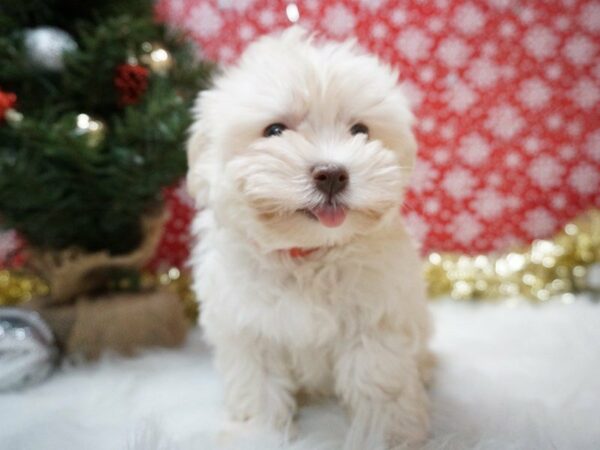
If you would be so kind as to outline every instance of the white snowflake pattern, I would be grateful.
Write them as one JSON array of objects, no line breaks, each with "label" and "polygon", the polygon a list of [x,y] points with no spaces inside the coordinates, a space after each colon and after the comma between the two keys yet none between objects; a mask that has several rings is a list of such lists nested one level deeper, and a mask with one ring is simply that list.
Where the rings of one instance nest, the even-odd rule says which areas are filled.
[{"label": "white snowflake pattern", "polygon": [[476,181],[472,173],[468,170],[460,168],[456,168],[447,172],[444,177],[442,182],[442,186],[449,196],[457,200],[465,198],[470,196],[475,185]]},{"label": "white snowflake pattern", "polygon": [[168,3],[169,13],[169,20],[172,21],[178,21],[182,15],[184,11],[184,0],[172,0]]},{"label": "white snowflake pattern", "polygon": [[462,5],[457,8],[453,17],[453,24],[459,29],[466,34],[472,35],[480,31],[485,24],[486,18],[480,8],[470,2],[466,4]]},{"label": "white snowflake pattern", "polygon": [[405,215],[405,223],[408,231],[415,241],[419,243],[423,242],[429,232],[429,224],[418,214],[414,212],[411,212]]},{"label": "white snowflake pattern", "polygon": [[447,228],[447,230],[454,238],[458,242],[464,245],[469,245],[482,233],[483,227],[479,221],[471,214],[467,212],[462,212],[457,215],[454,218]]},{"label": "white snowflake pattern", "polygon": [[569,28],[571,23],[568,17],[564,16],[558,16],[554,22],[554,24],[555,28],[560,31],[565,31]]},{"label": "white snowflake pattern", "polygon": [[224,46],[219,49],[219,60],[226,62],[232,62],[235,58],[236,55],[234,49],[228,46]]},{"label": "white snowflake pattern", "polygon": [[591,32],[600,32],[600,3],[597,2],[597,0],[592,0],[583,6],[580,13],[579,17],[579,21],[583,27],[587,30]]},{"label": "white snowflake pattern", "polygon": [[318,9],[321,4],[321,1],[319,0],[305,0],[304,4],[307,8],[308,10],[315,11]]},{"label": "white snowflake pattern", "polygon": [[491,108],[488,113],[485,125],[491,132],[495,136],[501,139],[509,140],[519,133],[523,129],[525,122],[516,108],[508,104],[501,104],[501,105]]},{"label": "white snowflake pattern", "polygon": [[223,25],[223,21],[218,11],[209,4],[205,3],[200,4],[195,4],[191,9],[185,22],[185,25],[187,29],[196,35],[204,39],[212,37],[219,33]]},{"label": "white snowflake pattern", "polygon": [[324,22],[326,28],[333,36],[342,37],[349,35],[354,30],[356,19],[354,15],[347,7],[342,4],[335,4],[337,5],[330,6],[325,13]]},{"label": "white snowflake pattern", "polygon": [[547,104],[551,97],[551,90],[540,78],[535,78],[526,80],[521,83],[518,95],[521,102],[523,104],[531,109],[538,109]]},{"label": "white snowflake pattern", "polygon": [[588,164],[581,163],[572,169],[569,179],[569,184],[578,192],[583,195],[593,194],[598,192],[598,186],[600,179],[600,175],[594,167]]},{"label": "white snowflake pattern", "polygon": [[433,131],[436,125],[436,120],[432,117],[424,117],[420,122],[418,126],[422,131],[427,133]]},{"label": "white snowflake pattern", "polygon": [[504,197],[497,191],[493,189],[484,189],[477,192],[471,204],[472,207],[478,216],[484,219],[491,220],[499,217],[505,209]]},{"label": "white snowflake pattern", "polygon": [[542,188],[547,189],[555,187],[562,183],[562,176],[565,170],[563,165],[558,162],[555,158],[548,156],[540,156],[532,162],[528,169],[528,173],[533,182]]},{"label": "white snowflake pattern", "polygon": [[538,60],[543,60],[548,58],[553,55],[559,42],[559,38],[549,28],[542,26],[536,26],[528,31],[525,36],[524,43],[527,51]]},{"label": "white snowflake pattern", "polygon": [[428,27],[430,31],[434,33],[438,33],[443,30],[445,24],[444,23],[440,18],[434,17],[428,22]]},{"label": "white snowflake pattern", "polygon": [[408,59],[413,63],[420,60],[427,58],[433,43],[432,39],[420,29],[416,27],[409,27],[400,34],[395,44],[397,49]]},{"label": "white snowflake pattern", "polygon": [[565,56],[575,65],[581,66],[587,64],[592,60],[594,55],[596,52],[596,46],[590,39],[583,35],[580,34],[570,37],[567,41],[563,49]]},{"label": "white snowflake pattern", "polygon": [[519,15],[519,19],[523,24],[528,25],[532,23],[537,18],[538,14],[537,10],[534,9],[529,7],[524,7],[521,11]]},{"label": "white snowflake pattern", "polygon": [[590,109],[593,107],[597,107],[600,100],[600,89],[594,81],[589,78],[580,78],[576,85],[569,90],[569,94],[572,100],[583,109]]},{"label": "white snowflake pattern", "polygon": [[563,194],[559,194],[554,196],[551,200],[551,204],[554,209],[557,210],[564,209],[567,204],[567,199]]},{"label": "white snowflake pattern", "polygon": [[446,163],[450,160],[450,152],[446,149],[440,149],[436,151],[435,151],[433,155],[433,159],[436,164],[438,165],[442,165]]},{"label": "white snowflake pattern", "polygon": [[375,10],[381,7],[385,0],[360,0],[361,5],[362,5],[371,10]]},{"label": "white snowflake pattern", "polygon": [[218,6],[222,9],[232,9],[241,12],[245,11],[251,7],[255,2],[257,0],[218,0],[217,2]]},{"label": "white snowflake pattern", "polygon": [[275,24],[276,20],[276,15],[274,11],[270,9],[266,9],[262,11],[261,11],[258,17],[258,19],[261,25],[267,28],[271,27]]},{"label": "white snowflake pattern", "polygon": [[591,158],[597,162],[600,162],[600,129],[597,129],[589,134],[586,139],[584,146],[585,151]]},{"label": "white snowflake pattern", "polygon": [[435,186],[435,181],[440,173],[427,161],[423,160],[418,160],[414,166],[411,178],[411,187],[414,192],[420,194],[427,191],[431,191]]},{"label": "white snowflake pattern", "polygon": [[500,34],[505,37],[510,37],[514,36],[517,30],[517,29],[514,23],[510,21],[504,21],[500,26]]},{"label": "white snowflake pattern", "polygon": [[539,207],[525,212],[525,219],[523,222],[522,226],[527,234],[533,238],[543,238],[549,236],[555,229],[557,222],[553,214],[549,212],[546,208]]},{"label": "white snowflake pattern", "polygon": [[559,114],[558,113],[554,113],[549,116],[546,121],[546,124],[549,129],[554,130],[558,129],[563,125],[564,121],[563,117]]},{"label": "white snowflake pattern", "polygon": [[542,143],[539,138],[538,138],[534,136],[528,136],[523,142],[523,147],[527,153],[531,154],[535,154],[538,153],[542,145]]},{"label": "white snowflake pattern", "polygon": [[505,160],[505,164],[507,167],[514,168],[519,166],[522,164],[523,160],[521,156],[517,153],[513,152],[506,155]]},{"label": "white snowflake pattern", "polygon": [[384,24],[378,23],[372,27],[371,31],[371,35],[376,39],[381,39],[385,38],[388,34],[388,30],[386,26]]},{"label": "white snowflake pattern", "polygon": [[487,58],[480,58],[471,62],[467,70],[466,75],[471,84],[480,88],[490,88],[495,84],[500,76],[498,68],[493,61]]},{"label": "white snowflake pattern", "polygon": [[573,159],[577,154],[577,153],[574,147],[570,145],[565,145],[559,148],[559,154],[562,159],[568,161]]},{"label": "white snowflake pattern", "polygon": [[436,52],[437,57],[447,66],[451,68],[458,68],[464,66],[466,62],[472,53],[472,48],[461,39],[457,38],[449,38],[442,41]]},{"label": "white snowflake pattern", "polygon": [[407,22],[408,18],[406,13],[403,9],[397,8],[392,12],[391,17],[392,22],[396,25],[403,25]]},{"label": "white snowflake pattern", "polygon": [[424,94],[419,86],[411,81],[407,80],[401,83],[402,92],[405,94],[410,104],[414,108],[418,108],[421,104],[424,98]]},{"label": "white snowflake pattern", "polygon": [[487,141],[480,135],[476,133],[472,133],[461,138],[458,150],[459,155],[464,162],[472,166],[476,166],[481,164],[489,157],[491,150]]},{"label": "white snowflake pattern", "polygon": [[7,260],[10,255],[17,250],[18,246],[18,240],[16,232],[14,230],[10,230],[4,231],[0,230],[0,261]]},{"label": "white snowflake pattern", "polygon": [[504,183],[504,179],[503,178],[500,174],[496,173],[492,173],[488,176],[487,180],[487,184],[490,186],[495,187],[499,187]]},{"label": "white snowflake pattern", "polygon": [[496,55],[498,51],[498,47],[496,43],[492,42],[485,42],[481,47],[481,53],[484,57],[488,58],[492,58]]},{"label": "white snowflake pattern", "polygon": [[460,79],[456,72],[452,71],[446,75],[443,80],[446,86],[450,86],[455,83],[457,83]]},{"label": "white snowflake pattern", "polygon": [[437,199],[433,198],[428,198],[424,203],[423,209],[426,214],[433,215],[438,213],[440,209],[440,203]]},{"label": "white snowflake pattern", "polygon": [[449,124],[445,124],[447,125],[443,125],[440,129],[440,134],[444,139],[448,140],[453,138],[456,134],[456,130],[454,126]]},{"label": "white snowflake pattern", "polygon": [[513,5],[513,0],[489,0],[489,4],[490,3],[495,7],[500,10],[504,10],[508,8]]},{"label": "white snowflake pattern", "polygon": [[239,29],[238,33],[241,39],[245,41],[249,41],[250,40],[254,37],[256,33],[254,28],[250,25],[246,24],[243,24]]},{"label": "white snowflake pattern", "polygon": [[547,78],[551,80],[554,80],[559,79],[563,72],[562,66],[558,63],[553,63],[549,65],[548,66],[545,72]]},{"label": "white snowflake pattern", "polygon": [[471,90],[467,84],[462,82],[457,82],[448,87],[444,95],[444,99],[452,110],[459,112],[463,112],[470,108],[474,104],[477,99],[477,96],[475,92]]},{"label": "white snowflake pattern", "polygon": [[426,66],[420,71],[419,76],[420,80],[426,83],[429,83],[434,80],[435,76],[435,68],[430,66]]}]

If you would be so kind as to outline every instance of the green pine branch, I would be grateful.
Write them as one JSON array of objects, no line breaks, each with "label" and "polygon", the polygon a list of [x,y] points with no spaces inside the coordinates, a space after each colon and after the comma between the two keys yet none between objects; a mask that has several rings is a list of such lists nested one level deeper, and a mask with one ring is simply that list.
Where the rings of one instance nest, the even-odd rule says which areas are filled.
[{"label": "green pine branch", "polygon": [[[0,122],[0,226],[16,228],[34,246],[56,249],[77,246],[91,251],[105,249],[118,253],[129,251],[140,242],[140,216],[161,202],[162,191],[182,176],[186,169],[184,144],[191,119],[189,111],[196,93],[208,84],[213,65],[197,60],[182,35],[154,22],[151,6],[143,0],[78,2],[59,0],[44,1],[44,8],[36,9],[41,0],[24,0],[0,7],[0,24],[10,24],[0,42],[0,90],[14,92],[18,97],[17,109],[25,116],[18,126]],[[171,54],[175,64],[166,75],[151,73],[147,90],[137,105],[120,107],[114,81],[116,68],[133,56],[140,56],[143,42],[161,43]],[[24,31],[43,24],[61,27],[71,33],[79,48],[65,55],[64,69],[56,73],[41,69],[30,57],[24,45]],[[76,115],[84,113],[105,123],[107,132],[99,145],[91,146],[86,136],[78,135],[75,129]],[[65,5],[69,5],[68,20],[63,17]],[[85,11],[76,10],[85,6]]]}]

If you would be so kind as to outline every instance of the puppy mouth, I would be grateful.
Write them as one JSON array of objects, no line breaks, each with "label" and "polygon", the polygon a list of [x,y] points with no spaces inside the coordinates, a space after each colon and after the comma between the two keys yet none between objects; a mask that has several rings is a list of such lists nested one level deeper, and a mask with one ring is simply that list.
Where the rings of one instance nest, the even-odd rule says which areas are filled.
[{"label": "puppy mouth", "polygon": [[304,208],[299,211],[311,219],[319,221],[321,225],[330,228],[335,228],[341,226],[345,221],[347,214],[347,207],[339,204],[325,203],[313,208]]}]

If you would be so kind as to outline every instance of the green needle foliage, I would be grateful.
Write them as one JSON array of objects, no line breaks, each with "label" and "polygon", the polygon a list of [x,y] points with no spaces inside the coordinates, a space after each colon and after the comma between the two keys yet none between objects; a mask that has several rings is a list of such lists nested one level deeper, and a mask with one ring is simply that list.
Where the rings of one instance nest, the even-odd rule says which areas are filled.
[{"label": "green needle foliage", "polygon": [[[196,93],[207,85],[213,66],[195,59],[193,49],[180,34],[155,22],[151,1],[147,0],[19,0],[0,2],[0,91],[16,93],[18,100],[15,107],[24,117],[20,123],[0,122],[0,227],[15,228],[33,245],[39,248],[58,250],[75,246],[91,251],[104,249],[116,254],[133,250],[140,242],[140,217],[161,203],[163,188],[173,183],[186,172],[184,142],[191,119],[189,111]],[[137,104],[122,107],[114,80],[117,67],[143,55],[142,44],[149,42],[167,49],[173,58],[172,68],[165,74],[149,72],[148,87]],[[42,26],[56,27],[69,33],[77,43],[77,49],[64,54],[64,69],[50,72],[34,62],[25,47],[25,32]],[[106,132],[99,144],[91,144],[88,136],[76,133],[76,116],[82,113],[104,122]]]}]

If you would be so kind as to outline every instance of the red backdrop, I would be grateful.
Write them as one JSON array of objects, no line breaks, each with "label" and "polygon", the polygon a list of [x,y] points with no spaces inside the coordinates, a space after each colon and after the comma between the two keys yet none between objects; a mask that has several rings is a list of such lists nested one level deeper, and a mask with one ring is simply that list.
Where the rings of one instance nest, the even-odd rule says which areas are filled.
[{"label": "red backdrop", "polygon": [[[250,40],[262,34],[289,26],[297,8],[300,24],[339,40],[353,35],[366,48],[398,66],[418,119],[416,130],[420,144],[420,153],[405,211],[408,226],[423,243],[423,250],[453,250],[467,252],[486,252],[552,234],[566,221],[589,207],[600,205],[600,2],[594,0],[483,0],[431,1],[344,0],[328,1],[306,0],[161,0],[158,6],[159,14],[172,24],[186,29],[199,45],[203,56],[225,64],[233,62]],[[181,264],[185,260],[190,239],[187,230],[192,213],[190,200],[181,186],[168,194],[173,213],[156,260],[157,265]],[[0,256],[13,240],[0,238]]]}]

